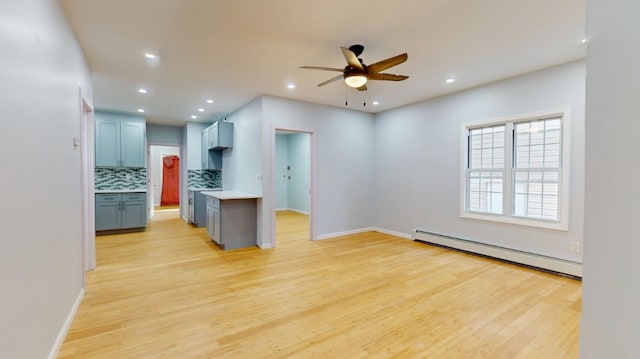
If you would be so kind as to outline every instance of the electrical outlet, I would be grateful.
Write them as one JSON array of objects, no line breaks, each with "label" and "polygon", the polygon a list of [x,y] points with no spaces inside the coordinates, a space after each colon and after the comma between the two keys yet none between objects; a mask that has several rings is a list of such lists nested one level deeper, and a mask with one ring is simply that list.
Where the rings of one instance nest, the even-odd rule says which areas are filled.
[{"label": "electrical outlet", "polygon": [[571,241],[570,244],[570,251],[573,253],[580,253],[581,249],[580,246],[580,242],[578,241]]}]

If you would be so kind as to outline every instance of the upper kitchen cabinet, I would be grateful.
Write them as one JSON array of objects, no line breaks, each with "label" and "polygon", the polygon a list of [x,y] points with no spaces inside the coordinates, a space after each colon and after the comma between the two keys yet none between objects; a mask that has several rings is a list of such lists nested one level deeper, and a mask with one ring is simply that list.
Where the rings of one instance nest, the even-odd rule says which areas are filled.
[{"label": "upper kitchen cabinet", "polygon": [[146,138],[146,126],[144,118],[103,112],[95,112],[96,153],[95,164],[96,167],[125,167],[144,168],[146,161],[146,152],[145,148]]},{"label": "upper kitchen cabinet", "polygon": [[229,122],[218,121],[203,131],[206,139],[206,145],[207,149],[212,150],[222,150],[233,147],[233,123]]}]

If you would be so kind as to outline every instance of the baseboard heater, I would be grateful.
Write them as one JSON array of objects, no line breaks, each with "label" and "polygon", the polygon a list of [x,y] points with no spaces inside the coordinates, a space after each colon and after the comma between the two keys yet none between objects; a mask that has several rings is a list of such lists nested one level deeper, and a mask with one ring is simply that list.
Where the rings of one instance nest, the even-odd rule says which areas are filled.
[{"label": "baseboard heater", "polygon": [[559,274],[566,275],[576,278],[582,278],[582,263],[536,254],[478,242],[466,239],[452,237],[419,229],[413,229],[413,240],[418,241],[463,251],[530,267]]}]

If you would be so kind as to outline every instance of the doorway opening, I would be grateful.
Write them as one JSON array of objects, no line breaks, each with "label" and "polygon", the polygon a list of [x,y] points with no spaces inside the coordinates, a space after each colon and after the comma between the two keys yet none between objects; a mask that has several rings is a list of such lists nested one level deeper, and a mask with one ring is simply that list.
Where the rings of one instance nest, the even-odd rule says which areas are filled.
[{"label": "doorway opening", "polygon": [[148,150],[148,197],[149,217],[150,221],[158,211],[162,211],[165,218],[168,215],[176,218],[180,216],[180,190],[181,186],[180,173],[180,145],[156,145],[150,144]]},{"label": "doorway opening", "polygon": [[280,247],[284,246],[295,245],[301,241],[312,239],[310,229],[311,225],[312,181],[312,133],[277,129],[275,133],[275,161],[274,165],[275,203],[275,241]]}]

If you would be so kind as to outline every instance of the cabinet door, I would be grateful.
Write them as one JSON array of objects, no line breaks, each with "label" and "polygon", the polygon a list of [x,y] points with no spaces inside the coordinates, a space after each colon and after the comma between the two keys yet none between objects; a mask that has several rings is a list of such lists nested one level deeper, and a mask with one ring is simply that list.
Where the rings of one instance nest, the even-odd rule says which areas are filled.
[{"label": "cabinet door", "polygon": [[218,145],[218,121],[211,126],[209,128],[209,149],[213,149],[217,147]]},{"label": "cabinet door", "polygon": [[121,166],[126,167],[134,167],[141,168],[145,167],[145,160],[146,156],[145,145],[145,133],[146,127],[144,122],[122,122],[121,127],[121,160],[122,158]]},{"label": "cabinet door", "polygon": [[131,228],[146,227],[146,201],[129,201],[123,202],[122,221],[122,228]]},{"label": "cabinet door", "polygon": [[207,233],[210,238],[213,238],[213,211],[213,207],[210,201],[208,200],[207,199],[206,212],[206,223]]},{"label": "cabinet door", "polygon": [[117,229],[121,228],[121,202],[96,202],[95,218],[95,231]]},{"label": "cabinet door", "polygon": [[95,167],[116,167],[121,166],[120,159],[120,121],[96,118],[95,125],[96,138],[95,159]]}]

